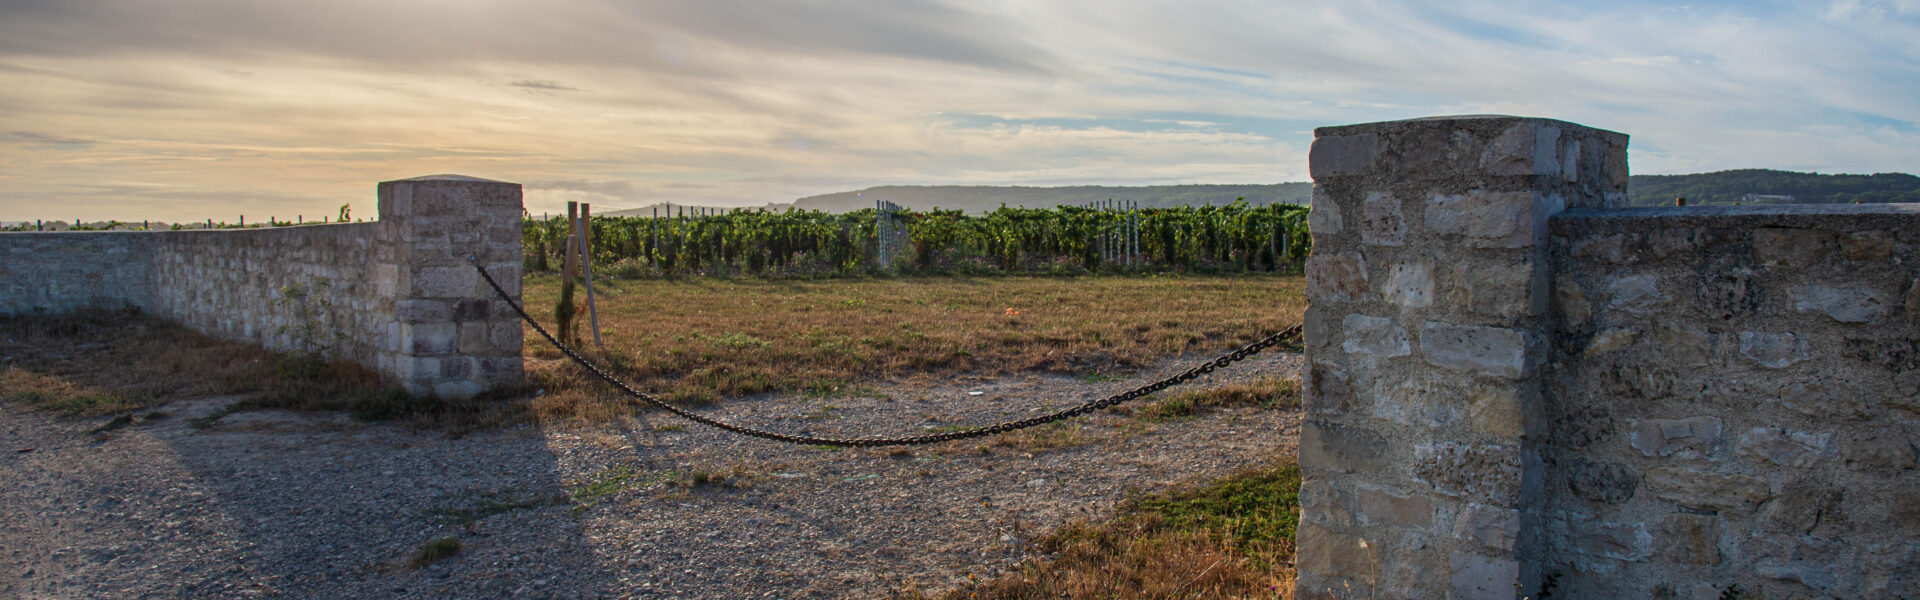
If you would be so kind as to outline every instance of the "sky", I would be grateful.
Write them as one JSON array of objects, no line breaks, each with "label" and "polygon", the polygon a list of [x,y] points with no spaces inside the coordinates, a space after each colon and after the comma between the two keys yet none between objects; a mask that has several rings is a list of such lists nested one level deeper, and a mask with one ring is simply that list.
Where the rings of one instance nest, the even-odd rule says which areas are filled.
[{"label": "sky", "polygon": [[1123,185],[1305,181],[1313,127],[1440,115],[1493,113],[1556,118],[1630,134],[1633,173],[1666,174],[1749,168],[1856,173],[1920,171],[1920,0],[1656,2],[1459,1],[1105,0],[1096,3],[1023,0],[852,2],[781,0],[630,1],[350,0],[295,2],[212,0],[0,0],[0,220],[215,220],[331,217],[347,204],[356,218],[373,216],[377,181],[453,172],[525,184],[527,208],[538,215],[581,200],[603,211],[662,202],[742,207],[890,184]]}]

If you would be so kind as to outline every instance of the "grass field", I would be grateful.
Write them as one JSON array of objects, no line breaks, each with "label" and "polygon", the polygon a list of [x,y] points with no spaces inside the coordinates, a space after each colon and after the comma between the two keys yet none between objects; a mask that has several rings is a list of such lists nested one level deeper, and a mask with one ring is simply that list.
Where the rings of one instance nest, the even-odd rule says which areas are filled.
[{"label": "grass field", "polygon": [[[605,280],[596,282],[603,350],[591,353],[627,379],[671,400],[696,403],[769,391],[787,391],[829,396],[855,392],[863,381],[963,374],[988,375],[1039,371],[1098,377],[1124,372],[1186,352],[1219,352],[1300,322],[1305,308],[1302,277],[1241,277],[935,278],[796,281],[760,280]],[[529,330],[526,345],[531,381],[549,393],[539,401],[542,417],[589,416],[600,411],[583,397],[596,390],[576,368],[538,359],[558,359],[562,355]],[[523,293],[530,312],[551,329],[561,281],[555,275],[528,276]],[[587,315],[580,311],[581,335],[591,347]]]}]

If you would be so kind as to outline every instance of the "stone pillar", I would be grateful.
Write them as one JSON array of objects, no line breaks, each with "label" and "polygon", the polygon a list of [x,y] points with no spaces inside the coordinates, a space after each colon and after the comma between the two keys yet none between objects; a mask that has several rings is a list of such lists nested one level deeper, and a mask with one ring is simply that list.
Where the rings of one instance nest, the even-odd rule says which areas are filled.
[{"label": "stone pillar", "polygon": [[475,257],[515,300],[519,303],[522,261],[521,243],[522,195],[521,185],[454,175],[439,175],[379,183],[378,192],[381,251],[377,253],[380,287],[391,289],[395,319],[388,327],[384,346],[389,354],[380,358],[382,369],[397,377],[409,393],[463,399],[493,387],[520,382],[522,375],[521,350],[523,333],[519,319],[475,271],[468,257]]},{"label": "stone pillar", "polygon": [[1537,592],[1539,573],[1529,554],[1538,543],[1541,465],[1532,444],[1542,436],[1540,413],[1548,324],[1547,217],[1565,208],[1625,205],[1627,136],[1560,121],[1499,116],[1437,118],[1320,128],[1311,149],[1313,254],[1307,262],[1306,387],[1307,422],[1301,433],[1300,462],[1305,473],[1297,561],[1299,598],[1510,598]]}]

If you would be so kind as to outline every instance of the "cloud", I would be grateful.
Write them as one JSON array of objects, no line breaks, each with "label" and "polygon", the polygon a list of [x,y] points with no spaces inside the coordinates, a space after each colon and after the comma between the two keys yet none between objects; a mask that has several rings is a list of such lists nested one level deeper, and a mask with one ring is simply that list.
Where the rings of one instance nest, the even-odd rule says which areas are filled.
[{"label": "cloud", "polygon": [[[234,212],[235,203],[317,215],[345,201],[369,202],[375,181],[449,171],[525,183],[531,209],[577,199],[610,209],[658,202],[753,205],[878,184],[1242,183],[1302,180],[1313,126],[1447,114],[1500,112],[1556,117],[1633,134],[1634,171],[1648,173],[1756,167],[1850,171],[1910,171],[1920,158],[1913,134],[1920,117],[1920,51],[1912,0],[1769,5],[1706,2],[1677,11],[1638,2],[1580,6],[1476,0],[1439,5],[1401,0],[1330,3],[1212,0],[1178,3],[1114,0],[1093,11],[1074,3],[1034,0],[854,4],[799,0],[622,3],[562,0],[532,5],[501,0],[283,3],[177,0],[162,4],[82,0],[0,2],[0,133],[1,219],[58,207],[86,218],[122,218],[134,206],[183,211]],[[165,188],[97,187],[99,181],[140,182]]]}]

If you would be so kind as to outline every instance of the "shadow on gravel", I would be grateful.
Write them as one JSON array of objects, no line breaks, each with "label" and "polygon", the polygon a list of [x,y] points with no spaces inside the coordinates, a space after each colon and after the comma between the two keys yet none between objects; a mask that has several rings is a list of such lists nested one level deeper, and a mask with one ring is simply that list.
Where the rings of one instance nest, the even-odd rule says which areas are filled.
[{"label": "shadow on gravel", "polygon": [[[87,433],[104,419],[60,420],[14,406],[0,407],[0,437],[10,455],[0,470],[0,582],[1,597],[567,598],[612,596],[617,573],[601,563],[571,511],[571,491],[544,436],[526,428],[449,439],[442,433],[354,422],[337,415],[267,411],[234,413],[207,430],[190,425],[191,418],[225,405],[218,400],[169,404],[170,417],[141,421],[104,434]],[[432,562],[420,553],[430,542],[455,537],[458,552]],[[456,546],[441,542],[441,554]]]}]

